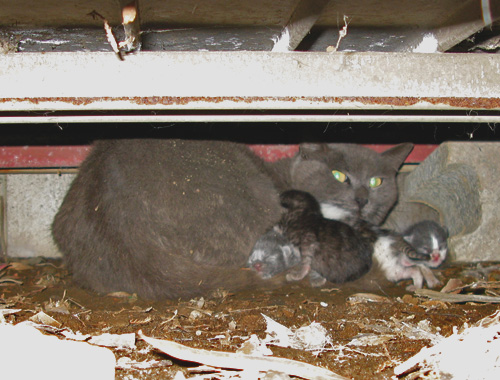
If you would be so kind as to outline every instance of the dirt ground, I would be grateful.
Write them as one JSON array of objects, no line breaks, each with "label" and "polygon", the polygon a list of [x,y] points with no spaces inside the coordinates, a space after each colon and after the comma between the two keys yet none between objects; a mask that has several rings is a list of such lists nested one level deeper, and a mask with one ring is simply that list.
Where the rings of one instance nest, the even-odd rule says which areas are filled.
[{"label": "dirt ground", "polygon": [[[4,316],[6,321],[14,324],[31,318],[41,311],[51,316],[64,328],[90,335],[135,333],[142,330],[146,336],[175,341],[194,348],[234,352],[254,333],[260,338],[266,337],[266,323],[262,313],[292,330],[316,322],[326,328],[331,341],[320,354],[301,349],[270,346],[274,356],[298,360],[329,369],[337,374],[354,379],[388,379],[394,376],[394,367],[414,355],[431,342],[415,332],[424,329],[429,333],[449,336],[454,328],[473,323],[497,311],[500,306],[490,303],[453,303],[416,296],[404,289],[408,282],[380,287],[373,295],[354,295],[360,291],[346,286],[337,289],[334,285],[315,290],[304,284],[289,284],[282,288],[263,291],[250,291],[233,294],[222,291],[210,297],[185,300],[154,302],[139,300],[133,295],[121,294],[99,296],[76,287],[59,260],[35,259],[12,262],[10,267],[0,269],[0,308],[14,308],[22,311]],[[116,358],[127,357],[135,361],[172,360],[172,365],[145,369],[116,369],[116,379],[170,379],[180,370],[188,377],[195,364],[179,361],[148,348],[148,344],[138,338],[136,350],[113,350]],[[475,287],[464,288],[463,292],[497,296],[496,288],[500,279],[500,269],[491,263],[484,264],[450,265],[436,272],[444,283],[453,278],[459,278],[464,285],[475,283]],[[358,339],[356,344],[355,338],[377,337],[385,339],[366,340]]]}]

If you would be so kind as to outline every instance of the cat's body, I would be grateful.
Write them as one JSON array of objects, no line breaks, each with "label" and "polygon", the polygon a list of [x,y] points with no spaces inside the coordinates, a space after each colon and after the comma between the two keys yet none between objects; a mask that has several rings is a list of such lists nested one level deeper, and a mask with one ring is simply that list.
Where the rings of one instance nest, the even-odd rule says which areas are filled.
[{"label": "cat's body", "polygon": [[320,205],[314,197],[305,191],[290,190],[280,194],[280,203],[286,210],[277,225],[284,235],[294,246],[299,248],[301,256],[301,262],[288,273],[286,277],[288,281],[299,281],[309,274],[311,286],[322,286],[327,280],[333,283],[340,284],[358,279],[370,270],[372,262],[372,247],[377,235],[364,223],[357,223],[354,228],[344,222],[323,218]]},{"label": "cat's body", "polygon": [[[98,141],[82,165],[55,218],[52,229],[54,238],[75,281],[82,286],[99,292],[126,291],[147,298],[188,297],[205,293],[218,287],[224,287],[230,290],[255,284],[258,278],[252,271],[238,270],[243,266],[254,243],[280,215],[279,192],[290,187],[310,192],[324,206],[343,211],[376,224],[380,224],[397,199],[395,176],[398,169],[411,149],[411,144],[402,144],[381,154],[359,146],[312,144],[302,145],[295,158],[281,160],[275,163],[264,163],[243,144],[213,141],[139,139]],[[340,182],[332,176],[332,168],[350,173],[352,180]],[[383,185],[373,189],[366,184],[366,177],[384,177]]]},{"label": "cat's body", "polygon": [[412,246],[413,250],[401,249],[401,242],[395,234],[388,234],[377,241],[375,248],[374,258],[384,273],[387,279],[393,282],[397,282],[402,280],[411,279],[414,283],[407,288],[411,290],[423,288],[424,282],[431,288],[435,287],[441,283],[432,272],[430,268],[435,268],[442,264],[446,257],[447,251],[447,233],[440,225],[432,221],[423,221],[410,226],[403,235],[404,241]]}]

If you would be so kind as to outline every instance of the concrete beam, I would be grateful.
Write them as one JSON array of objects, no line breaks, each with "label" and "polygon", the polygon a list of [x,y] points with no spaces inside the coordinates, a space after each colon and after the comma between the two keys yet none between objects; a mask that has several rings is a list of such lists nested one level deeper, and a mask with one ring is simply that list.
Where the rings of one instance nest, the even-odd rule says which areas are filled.
[{"label": "concrete beam", "polygon": [[444,52],[468,38],[485,27],[489,26],[494,22],[500,19],[500,3],[496,1],[483,0],[479,1],[469,1],[455,11],[445,25],[438,28],[432,32],[438,43],[438,51]]},{"label": "concrete beam", "polygon": [[211,110],[259,110],[378,109],[430,109],[437,110],[460,109],[500,109],[500,55],[484,54],[351,53],[318,53],[224,52],[143,52],[119,61],[113,53],[22,53],[5,55],[0,62],[0,111],[63,110]]},{"label": "concrete beam", "polygon": [[274,48],[273,51],[292,51],[296,49],[314,25],[321,15],[323,10],[331,0],[300,0],[296,6],[290,18]]}]

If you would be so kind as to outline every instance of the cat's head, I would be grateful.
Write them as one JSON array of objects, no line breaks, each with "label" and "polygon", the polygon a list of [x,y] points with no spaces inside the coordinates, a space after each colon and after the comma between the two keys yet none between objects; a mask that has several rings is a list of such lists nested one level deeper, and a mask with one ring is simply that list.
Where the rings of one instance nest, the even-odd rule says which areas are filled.
[{"label": "cat's head", "polygon": [[396,177],[398,170],[412,149],[414,144],[404,143],[393,147],[382,153],[378,153],[368,148],[354,144],[302,144],[298,153],[294,158],[291,171],[292,184],[293,188],[309,192],[320,202],[324,216],[331,219],[338,219],[361,218],[376,225],[381,224],[397,200],[397,192]]}]

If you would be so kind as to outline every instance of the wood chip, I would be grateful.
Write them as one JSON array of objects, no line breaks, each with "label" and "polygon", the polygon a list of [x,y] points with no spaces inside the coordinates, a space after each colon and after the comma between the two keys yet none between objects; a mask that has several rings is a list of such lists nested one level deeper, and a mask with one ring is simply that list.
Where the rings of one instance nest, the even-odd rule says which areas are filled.
[{"label": "wood chip", "polygon": [[500,303],[500,297],[494,297],[481,295],[469,294],[452,294],[444,293],[427,289],[417,289],[415,292],[416,295],[433,299],[439,300],[444,302],[457,303],[471,302],[484,303]]},{"label": "wood chip", "polygon": [[272,357],[260,357],[229,352],[213,351],[208,350],[191,348],[172,341],[152,338],[145,336],[140,330],[137,335],[152,346],[168,355],[184,361],[194,362],[219,368],[227,368],[243,370],[257,370],[262,372],[275,371],[286,373],[293,376],[297,376],[306,379],[317,379],[346,380],[346,378],[328,370],[305,363],[288,359]]}]

